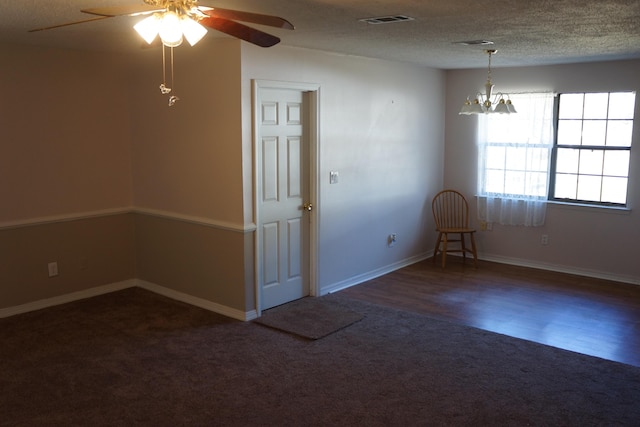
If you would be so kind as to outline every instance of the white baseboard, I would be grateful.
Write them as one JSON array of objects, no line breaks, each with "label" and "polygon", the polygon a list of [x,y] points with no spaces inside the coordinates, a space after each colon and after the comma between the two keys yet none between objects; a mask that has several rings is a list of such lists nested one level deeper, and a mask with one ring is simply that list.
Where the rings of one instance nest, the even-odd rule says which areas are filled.
[{"label": "white baseboard", "polygon": [[[245,312],[229,307],[138,279],[127,280],[54,297],[35,301],[12,307],[0,308],[0,318],[4,318],[109,293],[136,286],[161,295],[235,319],[243,321],[255,320],[258,316],[256,310]],[[546,263],[533,262],[517,258],[487,255],[481,255],[479,259],[492,262],[551,271],[631,284],[640,285],[640,278],[590,270],[581,269]],[[320,289],[320,296],[339,291],[379,277],[391,272],[431,257],[433,252],[427,252],[369,272],[355,276]]]},{"label": "white baseboard", "polygon": [[613,273],[570,267],[561,265],[531,261],[523,259],[489,255],[482,255],[479,259],[492,262],[544,270],[581,276],[630,284],[640,285],[640,278],[631,276],[619,275]]},{"label": "white baseboard", "polygon": [[199,307],[237,320],[248,321],[257,318],[257,312],[254,310],[247,312],[242,311],[176,291],[148,282],[137,279],[131,279],[123,281],[50,298],[40,300],[12,307],[4,308],[0,309],[0,318],[4,318],[63,304],[72,302],[97,296],[133,287],[139,287],[175,300]]},{"label": "white baseboard", "polygon": [[[640,278],[615,274],[604,272],[570,267],[546,263],[534,262],[522,259],[490,255],[483,255],[479,254],[478,259],[486,261],[523,267],[532,268],[593,278],[636,285],[640,285]],[[376,278],[414,263],[427,259],[433,256],[433,250],[432,251],[407,259],[367,273],[355,276],[343,281],[324,287],[320,291],[320,295],[336,292]],[[462,256],[457,254],[446,255],[449,256]]]},{"label": "white baseboard", "polygon": [[419,262],[432,256],[432,251],[414,256],[369,272],[355,276],[337,283],[324,287],[320,289],[320,296],[339,291],[379,277],[412,264]]},{"label": "white baseboard", "polygon": [[134,279],[124,281],[96,287],[81,291],[71,293],[50,298],[35,301],[17,306],[0,309],[0,318],[9,317],[15,315],[38,310],[50,307],[68,303],[109,293],[121,290],[135,286]]},{"label": "white baseboard", "polygon": [[247,321],[257,318],[257,312],[254,310],[246,312],[228,307],[211,301],[196,297],[164,287],[142,280],[136,279],[135,281],[137,286],[160,295],[198,307],[238,320]]}]

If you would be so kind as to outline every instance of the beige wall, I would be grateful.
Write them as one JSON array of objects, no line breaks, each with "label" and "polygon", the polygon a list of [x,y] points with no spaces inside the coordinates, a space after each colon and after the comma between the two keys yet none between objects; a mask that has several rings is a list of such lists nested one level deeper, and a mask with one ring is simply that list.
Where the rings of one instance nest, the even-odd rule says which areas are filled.
[{"label": "beige wall", "polygon": [[190,222],[141,214],[137,214],[135,220],[137,277],[141,279],[188,295],[242,311],[249,311],[254,307],[253,292],[246,292],[243,285],[245,281],[243,263],[244,244],[243,233],[236,232]]},{"label": "beige wall", "polygon": [[240,89],[240,41],[229,39],[212,38],[204,40],[193,48],[180,48],[175,50],[173,93],[181,98],[172,108],[167,105],[166,97],[159,94],[158,85],[162,82],[161,49],[152,49],[135,58],[136,68],[131,77],[133,189],[136,211],[136,258],[138,278],[178,292],[246,312],[256,307],[253,296],[253,262],[247,262],[244,256],[245,247],[253,249],[251,227],[243,222],[243,200]]},{"label": "beige wall", "polygon": [[[134,278],[133,224],[131,215],[120,213],[129,211],[132,204],[131,171],[131,147],[126,64],[121,56],[8,45],[4,45],[0,70],[3,100],[0,104],[0,127],[2,134],[0,141],[0,309]],[[48,278],[47,263],[58,261],[59,276]]]},{"label": "beige wall", "polygon": [[[134,226],[132,214],[118,214],[99,217],[0,229],[0,309],[18,306],[46,299],[125,281],[135,277]],[[58,262],[59,276],[49,277],[47,266],[49,262]]]},{"label": "beige wall", "polygon": [[130,101],[132,112],[131,125],[134,205],[138,208],[189,216],[219,222],[234,228],[243,228],[242,171],[240,85],[240,41],[228,39],[210,38],[193,47],[175,48],[175,76],[173,92],[181,98],[175,106],[168,107],[165,96],[161,95],[158,86],[162,81],[161,50],[157,48],[148,50],[133,58],[136,66],[130,76]]},{"label": "beige wall", "polygon": [[125,68],[121,56],[94,54],[9,45],[1,47],[3,59],[0,63],[0,77],[3,100],[0,104],[0,127],[2,134],[0,165],[0,226],[37,218],[65,215],[127,207],[132,205],[129,107]]}]

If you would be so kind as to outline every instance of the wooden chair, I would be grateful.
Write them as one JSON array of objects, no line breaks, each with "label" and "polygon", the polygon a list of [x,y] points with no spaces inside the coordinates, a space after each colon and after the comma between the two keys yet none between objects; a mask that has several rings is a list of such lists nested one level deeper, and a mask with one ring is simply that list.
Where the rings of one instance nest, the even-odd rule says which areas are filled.
[{"label": "wooden chair", "polygon": [[[444,269],[446,262],[446,254],[452,252],[461,252],[463,256],[463,262],[466,261],[466,254],[469,253],[473,255],[474,259],[474,266],[477,267],[477,255],[474,235],[476,230],[469,227],[468,209],[468,204],[465,198],[460,192],[453,190],[443,190],[434,197],[432,203],[432,209],[438,235],[437,241],[434,249],[433,260],[435,263],[438,252],[442,254],[442,266]],[[465,245],[465,235],[469,235],[471,246],[471,250]],[[448,245],[453,242],[459,242],[461,246],[452,248]],[[455,235],[453,239],[448,235]]]}]

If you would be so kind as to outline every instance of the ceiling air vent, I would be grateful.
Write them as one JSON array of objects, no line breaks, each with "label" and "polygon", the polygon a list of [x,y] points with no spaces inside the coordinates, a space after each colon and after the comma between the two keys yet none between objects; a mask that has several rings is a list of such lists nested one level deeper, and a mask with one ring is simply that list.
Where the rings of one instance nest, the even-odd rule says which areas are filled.
[{"label": "ceiling air vent", "polygon": [[402,15],[393,15],[391,16],[378,17],[361,19],[358,21],[365,22],[371,24],[383,24],[397,22],[402,22],[414,20],[414,18],[408,16]]}]

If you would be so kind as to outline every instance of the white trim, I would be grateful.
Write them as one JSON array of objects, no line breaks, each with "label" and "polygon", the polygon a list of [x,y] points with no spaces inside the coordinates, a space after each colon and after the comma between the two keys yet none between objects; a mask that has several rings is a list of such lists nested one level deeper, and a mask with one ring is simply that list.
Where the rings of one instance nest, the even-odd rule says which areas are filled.
[{"label": "white trim", "polygon": [[631,214],[632,210],[628,207],[603,205],[595,204],[574,203],[556,200],[547,200],[546,202],[548,206],[554,209],[562,209],[586,212],[626,215]]},{"label": "white trim", "polygon": [[153,209],[143,208],[134,208],[132,212],[161,218],[176,220],[189,223],[211,227],[246,233],[247,232],[252,232],[256,230],[256,224],[240,224],[214,220],[206,218],[187,215],[171,212]]},{"label": "white trim", "polygon": [[114,283],[54,297],[28,303],[17,306],[0,309],[0,318],[4,318],[72,302],[114,292],[133,287],[139,287],[149,291],[162,295],[171,299],[179,301],[214,312],[232,318],[239,320],[246,321],[252,320],[258,317],[255,310],[245,312],[170,289],[145,281],[137,279],[130,279],[123,281]]},{"label": "white trim", "polygon": [[240,224],[214,220],[201,217],[192,216],[171,212],[145,208],[124,207],[122,208],[107,209],[103,210],[83,212],[53,216],[33,218],[21,220],[4,222],[0,223],[0,230],[20,228],[34,226],[67,222],[132,213],[152,216],[180,221],[200,225],[244,233],[256,231],[256,224]]},{"label": "white trim", "polygon": [[510,265],[532,268],[580,276],[611,281],[631,284],[636,285],[640,285],[640,278],[631,276],[619,275],[607,272],[598,271],[547,263],[532,261],[516,258],[491,255],[484,255],[478,258],[487,261]]},{"label": "white trim", "polygon": [[[179,301],[238,320],[245,321],[256,319],[259,315],[257,310],[252,310],[245,312],[207,300],[186,294],[139,279],[130,279],[123,281],[109,284],[67,294],[35,301],[12,307],[0,308],[0,319],[97,296],[133,287],[139,287],[175,300]],[[588,270],[565,267],[551,264],[530,262],[520,259],[497,256],[484,256],[478,259],[492,262],[564,273],[636,285],[640,285],[640,279],[636,277],[618,275]],[[318,296],[336,292],[376,278],[431,257],[433,252],[427,252],[375,270],[356,276],[321,289]]]},{"label": "white trim", "polygon": [[9,221],[0,223],[0,230],[26,227],[40,225],[65,222],[102,217],[129,213],[133,212],[133,207],[123,207],[121,208],[117,208],[68,214],[43,217],[39,217],[13,221]]},{"label": "white trim", "polygon": [[[308,127],[310,157],[309,162],[309,180],[310,190],[309,199],[315,208],[311,216],[310,227],[309,257],[310,261],[309,271],[310,291],[310,296],[319,296],[317,256],[318,257],[320,213],[319,186],[320,156],[319,152],[320,142],[320,84],[314,83],[293,82],[253,79],[252,84],[253,141],[254,187],[254,221],[257,227],[260,218],[259,201],[261,188],[256,168],[256,159],[258,159],[258,142],[259,114],[257,114],[259,90],[268,88],[277,89],[294,90],[309,93],[309,102],[311,122]],[[254,246],[254,272],[256,311],[258,317],[262,314],[262,296],[260,254],[261,246],[260,233],[255,233]]]},{"label": "white trim", "polygon": [[342,290],[362,283],[376,278],[397,270],[432,257],[432,251],[426,253],[420,254],[383,267],[363,274],[361,274],[323,288],[321,290],[321,295],[337,292]]},{"label": "white trim", "polygon": [[255,310],[245,312],[204,299],[193,296],[180,292],[139,279],[135,280],[137,286],[152,292],[159,294],[177,301],[179,301],[217,313],[237,320],[248,321],[257,318],[257,314]]},{"label": "white trim", "polygon": [[320,236],[319,231],[320,217],[321,219],[320,185],[322,181],[320,174],[321,169],[320,164],[320,118],[321,89],[318,84],[314,90],[310,90],[309,99],[310,117],[313,117],[309,125],[308,132],[310,139],[309,143],[310,149],[310,199],[316,208],[311,216],[310,229],[310,267],[309,271],[310,279],[310,292],[311,296],[320,296],[319,285],[318,259]]},{"label": "white trim", "polygon": [[135,286],[135,280],[131,279],[123,281],[96,287],[50,298],[35,301],[17,306],[0,309],[0,318],[3,318],[25,313],[80,300],[89,298],[109,293],[121,290]]},{"label": "white trim", "polygon": [[[481,256],[479,253],[478,259],[491,262],[522,267],[531,268],[585,277],[635,285],[640,285],[640,278],[631,276],[619,275],[605,272],[569,267],[553,264],[534,262],[516,258],[488,255]],[[433,257],[433,251],[431,251],[404,260],[345,280],[322,288],[320,295],[337,292],[342,290],[368,281],[429,258]],[[456,254],[448,255],[449,256],[462,256]]]},{"label": "white trim", "polygon": [[[621,283],[636,285],[640,285],[640,278],[632,276],[619,275],[601,271],[591,270],[548,263],[527,260],[519,258],[506,257],[497,255],[488,255],[478,253],[478,259],[480,260],[502,264],[548,271],[562,273],[596,279],[606,280]],[[456,254],[446,255],[451,256],[462,257],[462,255]]]}]

